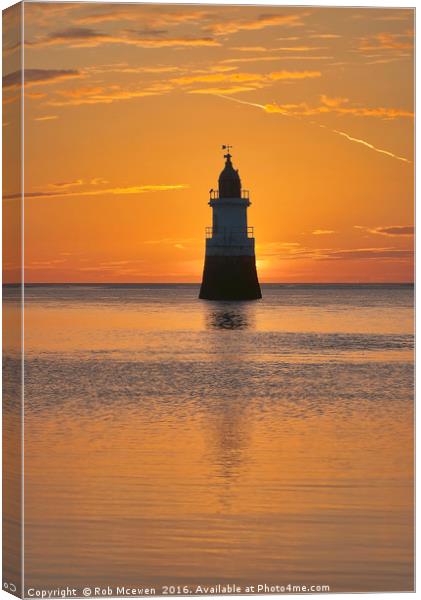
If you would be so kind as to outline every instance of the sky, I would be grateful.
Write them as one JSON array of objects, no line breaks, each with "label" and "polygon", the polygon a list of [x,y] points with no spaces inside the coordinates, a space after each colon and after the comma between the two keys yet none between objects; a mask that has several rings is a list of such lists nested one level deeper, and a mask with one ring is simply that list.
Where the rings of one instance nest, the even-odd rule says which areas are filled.
[{"label": "sky", "polygon": [[[413,274],[413,76],[414,12],[408,9],[286,7],[266,6],[156,5],[24,2],[25,86],[24,98],[25,282],[200,282],[203,267],[206,226],[211,224],[208,190],[215,187],[224,162],[221,144],[232,144],[232,160],[250,194],[249,225],[254,226],[258,272],[261,282],[411,282]],[[11,32],[17,16],[11,11],[5,13],[3,130],[7,144],[13,137],[19,98],[18,46]],[[20,192],[16,177],[6,178],[3,215],[16,214]],[[13,281],[14,269],[6,263],[5,281]]]}]

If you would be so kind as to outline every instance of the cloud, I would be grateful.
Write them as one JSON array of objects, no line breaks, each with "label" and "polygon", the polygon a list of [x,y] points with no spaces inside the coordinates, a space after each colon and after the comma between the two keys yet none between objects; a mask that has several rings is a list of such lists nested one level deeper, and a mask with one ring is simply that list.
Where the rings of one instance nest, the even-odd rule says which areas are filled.
[{"label": "cloud", "polygon": [[160,74],[180,72],[184,70],[180,66],[170,65],[144,66],[132,66],[127,63],[116,63],[112,64],[96,65],[89,66],[84,68],[84,72],[96,74],[112,73],[141,74]]},{"label": "cloud", "polygon": [[184,86],[196,83],[216,83],[225,82],[234,83],[255,82],[264,81],[267,76],[255,73],[223,73],[208,73],[191,75],[187,75],[171,79],[172,83]]},{"label": "cloud", "polygon": [[131,31],[130,33],[133,37],[119,39],[116,43],[120,43],[138,46],[144,48],[182,47],[217,47],[221,45],[219,42],[210,37],[203,37],[195,38],[185,37],[163,38],[155,38],[151,39],[142,37],[136,32]]},{"label": "cloud", "polygon": [[312,251],[310,249],[303,247],[299,242],[268,242],[266,243],[257,243],[257,253],[259,257],[276,257],[280,259],[291,258],[304,258],[309,257]]},{"label": "cloud", "polygon": [[187,244],[195,243],[197,242],[202,242],[196,238],[160,238],[162,239],[150,240],[145,240],[142,244],[151,245],[168,245],[173,246],[179,248],[183,247]]},{"label": "cloud", "polygon": [[[53,191],[33,191],[25,193],[25,199],[41,199],[91,196],[114,195],[120,196],[123,195],[134,195],[152,192],[156,192],[175,191],[188,188],[188,184],[154,184],[152,185],[146,185],[122,187],[118,187],[94,190],[90,189],[72,191],[64,189],[60,189]],[[15,193],[2,196],[6,200],[21,198],[21,193]]]},{"label": "cloud", "polygon": [[237,47],[233,47],[232,50],[240,51],[243,52],[265,52],[269,51],[269,49],[265,47],[259,46],[241,46]]},{"label": "cloud", "polygon": [[[193,75],[170,79],[162,78],[158,81],[148,81],[141,88],[132,84],[87,85],[71,88],[56,90],[54,96],[50,95],[45,105],[52,107],[73,106],[103,104],[109,104],[113,102],[166,94],[174,89],[178,81],[178,85],[195,80],[209,82],[215,82],[229,80],[231,76],[226,74],[236,70],[236,66],[216,65],[203,69],[191,69],[187,71]],[[165,67],[158,70],[171,73],[174,71],[183,72],[182,68]],[[153,74],[157,73],[158,67],[150,69]]]},{"label": "cloud", "polygon": [[84,183],[82,179],[78,179],[76,180],[60,182],[56,182],[49,184],[49,187],[61,189],[63,189],[81,185]]},{"label": "cloud", "polygon": [[329,60],[333,58],[332,56],[311,56],[305,55],[293,56],[276,56],[267,56],[245,57],[240,57],[225,59],[220,62],[228,64],[243,63],[281,61],[285,62],[290,61],[312,61]]},{"label": "cloud", "polygon": [[77,17],[74,22],[81,24],[92,24],[106,22],[131,21],[140,21],[154,26],[175,24],[176,25],[182,23],[196,21],[198,22],[207,16],[207,13],[202,10],[188,10],[184,5],[183,10],[178,10],[167,12],[163,10],[149,11],[138,5],[133,5],[129,7],[109,9],[99,11]]},{"label": "cloud", "polygon": [[342,114],[347,114],[355,116],[366,117],[376,117],[386,119],[393,119],[401,117],[406,118],[413,118],[414,114],[413,112],[408,110],[384,107],[376,107],[372,108],[366,107],[348,107],[344,108],[343,107],[339,108],[334,108],[335,112]]},{"label": "cloud", "polygon": [[46,93],[37,92],[33,92],[25,91],[25,98],[38,100],[39,99],[45,98],[47,95]]},{"label": "cloud", "polygon": [[61,90],[57,91],[57,97],[46,102],[47,105],[57,107],[102,104],[109,104],[118,101],[159,95],[164,93],[172,88],[163,84],[158,84],[139,89],[132,89],[115,85],[107,87],[99,86],[88,86],[66,90]]},{"label": "cloud", "polygon": [[232,50],[243,52],[262,52],[260,53],[269,52],[281,51],[292,52],[306,52],[324,49],[327,47],[302,46],[273,47],[269,48],[261,46],[233,46]]},{"label": "cloud", "polygon": [[246,21],[235,19],[228,19],[209,26],[209,30],[216,35],[223,35],[236,33],[240,31],[260,30],[269,27],[277,26],[294,27],[301,26],[303,23],[303,17],[307,16],[310,13],[299,13],[278,15],[272,14],[263,14],[259,16],[254,20]]},{"label": "cloud", "polygon": [[92,185],[96,185],[107,184],[109,183],[108,180],[104,179],[100,177],[96,177],[96,178],[91,179],[89,183]]},{"label": "cloud", "polygon": [[311,248],[303,246],[298,243],[275,243],[259,244],[257,246],[259,256],[264,257],[278,258],[280,260],[304,260],[327,261],[353,261],[382,260],[398,262],[405,261],[413,257],[413,251],[410,249],[405,249],[390,247],[347,248]]},{"label": "cloud", "polygon": [[366,231],[366,232],[379,235],[390,236],[414,236],[414,226],[400,226],[396,225],[392,226],[380,226],[373,228],[363,226],[356,225],[354,228]]},{"label": "cloud", "polygon": [[335,231],[333,230],[317,229],[311,232],[313,233],[311,234],[316,235],[327,235],[335,233]]},{"label": "cloud", "polygon": [[45,3],[39,2],[29,3],[25,8],[25,17],[30,21],[32,25],[38,25],[46,28],[51,22],[55,23],[60,19],[70,20],[71,16],[70,14],[78,5],[73,2],[66,2],[62,3],[56,2]]},{"label": "cloud", "polygon": [[[29,86],[52,83],[61,80],[78,78],[82,77],[82,73],[80,71],[72,69],[24,69],[24,78],[25,86]],[[3,77],[3,89],[17,88],[21,86],[22,80],[22,71],[15,71],[8,74]]]},{"label": "cloud", "polygon": [[274,73],[269,73],[269,78],[275,80],[273,81],[278,81],[286,79],[313,79],[316,77],[321,77],[322,75],[320,71],[278,71]]},{"label": "cloud", "polygon": [[225,87],[212,87],[193,89],[188,92],[190,94],[207,94],[219,96],[220,95],[229,95],[256,90],[259,87],[263,85],[253,84],[253,86],[244,86],[236,85]]},{"label": "cloud", "polygon": [[290,71],[284,70],[264,74],[260,73],[232,72],[222,72],[188,75],[171,79],[171,83],[185,87],[198,83],[202,83],[219,84],[217,83],[229,84],[228,86],[203,88],[190,90],[190,93],[206,93],[213,94],[234,93],[256,89],[266,86],[276,81],[291,80],[296,80],[320,77],[321,71]]},{"label": "cloud", "polygon": [[300,46],[291,46],[287,47],[278,47],[273,49],[274,51],[293,52],[310,52],[315,51],[324,50],[327,48],[325,47],[320,47]]},{"label": "cloud", "polygon": [[415,9],[405,9],[401,11],[398,9],[394,8],[388,11],[389,14],[382,15],[381,13],[376,17],[380,21],[396,22],[403,21],[409,21],[413,22],[415,14]]},{"label": "cloud", "polygon": [[3,44],[2,53],[4,57],[12,54],[21,50],[22,45],[19,40],[17,43],[12,40],[6,40],[6,36],[4,32],[3,33]]},{"label": "cloud", "polygon": [[285,70],[281,71],[269,73],[268,78],[275,81],[282,80],[296,80],[318,78],[322,76],[321,72],[313,70],[313,71],[306,70],[304,71],[292,71]]},{"label": "cloud", "polygon": [[320,105],[312,106],[305,102],[286,104],[281,104],[273,103],[265,105],[266,112],[283,114],[289,116],[311,116],[330,113],[335,113],[339,115],[347,115],[359,117],[374,117],[386,119],[409,118],[414,117],[413,112],[403,109],[380,107],[343,106],[343,104],[349,103],[349,99],[340,97],[332,98],[322,95]]},{"label": "cloud", "polygon": [[226,72],[235,70],[239,67],[220,64],[211,65],[206,68],[192,68],[190,65],[183,67],[179,65],[167,65],[145,66],[131,66],[126,63],[117,63],[117,64],[89,66],[84,69],[84,72],[97,74],[98,73],[119,73],[155,75],[155,74],[180,73],[187,73],[191,74],[195,73],[200,74],[214,72]]},{"label": "cloud", "polygon": [[338,250],[331,250],[323,252],[319,258],[323,260],[390,260],[390,259],[399,261],[413,257],[413,251],[409,249],[402,249],[390,247],[382,248],[375,248],[361,248]]},{"label": "cloud", "polygon": [[45,116],[41,116],[34,118],[34,121],[36,121],[40,122],[54,120],[58,119],[58,116],[56,115],[43,115]]},{"label": "cloud", "polygon": [[64,44],[70,47],[94,47],[113,39],[110,34],[99,32],[89,28],[79,28],[73,27],[52,32],[46,37],[36,40],[27,42],[27,45],[33,47],[46,47],[54,45],[60,45]]},{"label": "cloud", "polygon": [[400,33],[382,32],[370,37],[362,38],[360,39],[359,50],[363,52],[370,52],[374,50],[406,50],[413,49],[413,31],[406,31],[408,32]]},{"label": "cloud", "polygon": [[401,60],[407,56],[408,55],[402,55],[398,56],[391,56],[387,58],[380,59],[370,60],[365,63],[366,65],[370,65],[385,64],[385,65],[393,63]]},{"label": "cloud", "polygon": [[51,259],[49,260],[33,260],[28,263],[25,266],[25,268],[34,269],[52,269],[56,267],[56,266],[60,264],[64,264],[66,261],[66,259]]},{"label": "cloud", "polygon": [[322,104],[331,108],[336,108],[341,105],[346,103],[349,102],[349,98],[339,97],[329,97],[323,94],[320,97]]},{"label": "cloud", "polygon": [[205,47],[220,46],[221,44],[210,37],[200,37],[196,38],[188,37],[162,37],[161,34],[166,32],[159,30],[144,30],[140,31],[132,30],[126,30],[118,34],[113,34],[101,32],[90,28],[73,27],[66,29],[53,32],[45,37],[26,42],[26,45],[32,47],[46,47],[56,45],[65,45],[70,48],[76,48],[97,47],[101,45],[110,44],[130,45],[138,47],[147,48],[180,47]]},{"label": "cloud", "polygon": [[321,34],[313,34],[308,36],[309,38],[316,39],[340,39],[342,36],[338,34],[327,33]]}]

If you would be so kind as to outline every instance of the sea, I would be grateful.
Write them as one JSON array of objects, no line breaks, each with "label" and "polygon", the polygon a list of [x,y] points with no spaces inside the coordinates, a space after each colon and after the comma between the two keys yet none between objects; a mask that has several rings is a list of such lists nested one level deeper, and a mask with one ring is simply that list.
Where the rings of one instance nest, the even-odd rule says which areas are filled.
[{"label": "sea", "polygon": [[[306,586],[312,592],[325,585],[332,592],[408,591],[413,589],[413,497],[414,291],[412,285],[262,285],[263,300],[248,302],[216,302],[199,300],[197,284],[90,285],[25,285],[24,344],[24,503],[25,589],[70,588],[154,588],[156,594],[196,593],[196,587],[227,586],[250,593],[291,586]],[[3,299],[6,317],[16,309],[17,288],[5,286]],[[4,374],[16,375],[16,355],[6,344]]]}]

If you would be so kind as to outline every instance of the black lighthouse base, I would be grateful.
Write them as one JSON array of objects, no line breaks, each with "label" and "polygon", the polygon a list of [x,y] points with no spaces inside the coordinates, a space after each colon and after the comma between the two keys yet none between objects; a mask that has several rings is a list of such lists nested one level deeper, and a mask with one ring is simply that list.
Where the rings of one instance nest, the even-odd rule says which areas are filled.
[{"label": "black lighthouse base", "polygon": [[260,299],[262,296],[257,274],[256,267],[255,256],[206,256],[205,259],[203,277],[199,295],[199,299],[216,300],[251,300]]}]

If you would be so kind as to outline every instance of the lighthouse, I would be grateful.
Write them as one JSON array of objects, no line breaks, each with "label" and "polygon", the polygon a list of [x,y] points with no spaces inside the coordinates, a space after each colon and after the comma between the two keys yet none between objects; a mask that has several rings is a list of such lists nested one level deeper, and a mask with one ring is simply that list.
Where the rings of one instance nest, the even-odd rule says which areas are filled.
[{"label": "lighthouse", "polygon": [[224,155],[225,165],[219,177],[218,190],[210,190],[209,205],[212,209],[212,227],[206,227],[206,245],[204,269],[199,298],[210,300],[253,300],[262,298],[256,269],[255,246],[253,227],[249,227],[247,221],[247,210],[251,203],[248,190],[243,190],[238,170],[234,169],[230,152],[231,146],[221,146],[228,152]]}]

